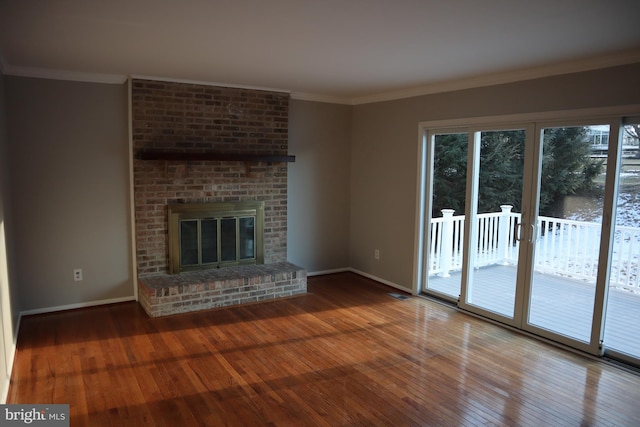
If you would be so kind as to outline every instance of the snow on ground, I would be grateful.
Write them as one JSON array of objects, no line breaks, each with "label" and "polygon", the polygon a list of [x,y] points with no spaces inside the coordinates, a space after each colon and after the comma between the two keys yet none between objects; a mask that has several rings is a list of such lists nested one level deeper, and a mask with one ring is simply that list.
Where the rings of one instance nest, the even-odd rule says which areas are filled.
[{"label": "snow on ground", "polygon": [[[616,222],[617,226],[640,227],[640,169],[627,170],[620,174],[621,185],[618,196]],[[565,209],[564,218],[572,220],[601,223],[602,219],[603,195],[604,191],[602,186],[601,194],[597,196],[569,196],[568,198],[573,199],[574,203],[566,204],[567,208]]]}]

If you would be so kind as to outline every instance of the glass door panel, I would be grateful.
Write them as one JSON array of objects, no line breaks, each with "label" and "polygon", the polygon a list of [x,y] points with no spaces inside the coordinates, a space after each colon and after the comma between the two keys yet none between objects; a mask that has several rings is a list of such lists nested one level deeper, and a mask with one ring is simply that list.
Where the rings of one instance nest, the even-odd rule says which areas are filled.
[{"label": "glass door panel", "polygon": [[240,257],[241,260],[251,259],[255,259],[255,217],[244,217],[239,219],[239,235]]},{"label": "glass door panel", "polygon": [[186,220],[180,222],[180,239],[181,243],[180,246],[181,250],[180,255],[180,266],[199,265],[198,241],[198,220]]},{"label": "glass door panel", "polygon": [[471,237],[469,243],[469,266],[467,270],[467,284],[464,303],[478,308],[498,316],[510,319],[514,319],[519,254],[517,236],[521,232],[519,224],[521,211],[524,167],[525,130],[498,130],[475,133],[475,156],[480,158],[476,173],[477,191],[472,191],[471,200],[475,207],[472,211]]},{"label": "glass door panel", "polygon": [[622,128],[622,156],[618,177],[618,193],[610,273],[604,336],[604,344],[606,348],[628,355],[636,359],[640,358],[640,192],[640,124],[629,124]]},{"label": "glass door panel", "polygon": [[224,218],[220,220],[220,232],[221,260],[222,262],[229,261],[233,261],[237,260],[237,244],[236,240],[237,230],[237,222],[236,218]]},{"label": "glass door panel", "polygon": [[457,300],[460,294],[460,290],[464,232],[468,133],[439,134],[433,135],[431,142],[433,146],[431,151],[432,157],[431,219],[428,240],[429,245],[426,253],[428,269],[428,277],[425,283],[425,290],[445,295]]},{"label": "glass door panel", "polygon": [[558,127],[542,129],[542,166],[540,175],[534,263],[530,291],[527,324],[548,332],[586,343],[590,343],[593,318],[604,198],[605,174],[604,164],[608,147],[609,125],[595,126]]},{"label": "glass door panel", "polygon": [[202,261],[203,264],[215,263],[218,262],[218,243],[217,245],[218,239],[217,235],[218,229],[218,219],[203,219],[201,222],[201,239]]}]

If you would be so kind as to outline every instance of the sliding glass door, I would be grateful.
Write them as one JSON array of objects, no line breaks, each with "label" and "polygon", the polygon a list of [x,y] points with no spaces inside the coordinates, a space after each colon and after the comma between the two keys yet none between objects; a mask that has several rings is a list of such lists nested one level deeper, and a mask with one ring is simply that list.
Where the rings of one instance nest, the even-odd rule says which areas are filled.
[{"label": "sliding glass door", "polygon": [[640,120],[629,121],[622,127],[613,120],[509,124],[501,126],[432,130],[426,133],[424,171],[424,230],[422,292],[457,302],[460,308],[596,355],[606,351],[638,363],[640,356],[640,335],[636,327],[640,321],[640,188]]},{"label": "sliding glass door", "polygon": [[609,274],[605,324],[603,343],[605,350],[625,359],[636,360],[640,359],[640,196],[640,118],[628,119],[621,129],[619,154],[620,160],[619,168],[615,168],[617,195],[615,202],[615,223],[611,247],[611,258]]},{"label": "sliding glass door", "polygon": [[541,128],[539,132],[542,154],[541,171],[538,180],[536,235],[533,271],[529,298],[527,326],[538,333],[557,335],[589,345],[591,338],[602,227],[602,219],[604,202],[605,162],[609,147],[609,124]]},{"label": "sliding glass door", "polygon": [[464,278],[460,301],[460,305],[466,309],[517,326],[518,322],[516,307],[518,290],[517,286],[520,256],[518,248],[518,233],[522,232],[520,211],[522,211],[525,144],[527,133],[526,128],[516,129],[507,128],[496,130],[477,130],[472,133],[473,139],[468,171],[470,183],[466,198],[470,205],[466,215],[470,220],[466,222],[467,248],[464,267]]},{"label": "sliding glass door", "polygon": [[468,132],[442,131],[428,134],[424,148],[428,154],[426,158],[431,166],[426,181],[429,186],[431,196],[428,202],[429,233],[427,237],[427,249],[425,253],[426,275],[425,286],[427,290],[445,299],[456,301],[460,294],[462,259],[462,247],[464,239],[464,224],[468,137]]}]

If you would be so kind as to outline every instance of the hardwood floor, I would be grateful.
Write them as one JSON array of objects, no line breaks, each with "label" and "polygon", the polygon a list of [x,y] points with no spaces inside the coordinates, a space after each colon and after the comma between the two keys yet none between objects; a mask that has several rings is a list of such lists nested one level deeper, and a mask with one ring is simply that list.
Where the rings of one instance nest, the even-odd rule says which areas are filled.
[{"label": "hardwood floor", "polygon": [[353,273],[309,277],[307,295],[275,302],[152,319],[134,302],[23,318],[7,403],[70,403],[71,426],[210,426],[309,425],[332,426],[375,425],[391,426],[428,425],[581,425],[632,426],[640,421],[640,376],[604,363],[567,352],[416,296],[402,301],[387,294],[396,291]]}]

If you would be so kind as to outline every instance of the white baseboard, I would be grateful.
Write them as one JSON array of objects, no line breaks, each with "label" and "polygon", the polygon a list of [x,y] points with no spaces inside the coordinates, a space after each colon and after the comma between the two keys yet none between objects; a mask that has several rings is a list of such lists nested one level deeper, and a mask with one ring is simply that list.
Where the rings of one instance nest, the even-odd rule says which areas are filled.
[{"label": "white baseboard", "polygon": [[386,280],[370,274],[361,271],[353,268],[350,268],[347,270],[357,274],[373,280],[384,284],[411,294],[413,293],[411,289]]},{"label": "white baseboard", "polygon": [[327,270],[326,270],[311,272],[307,272],[307,277],[322,275],[333,274],[337,273],[348,272],[352,270],[348,267],[343,268]]},{"label": "white baseboard", "polygon": [[405,287],[370,274],[364,272],[351,267],[342,268],[329,270],[325,270],[312,272],[308,272],[307,275],[308,277],[331,274],[347,272],[351,272],[373,280],[392,287],[403,291],[412,294],[411,289]]},{"label": "white baseboard", "polygon": [[135,296],[131,296],[101,300],[59,306],[42,308],[40,309],[27,310],[20,312],[20,316],[23,316],[39,314],[50,313],[67,310],[90,307],[94,306],[125,302],[132,301],[136,301]]}]

